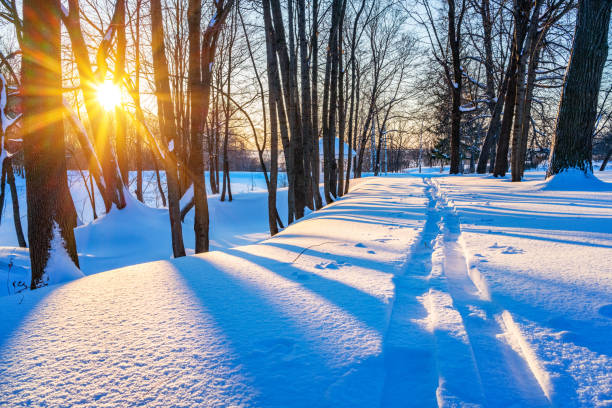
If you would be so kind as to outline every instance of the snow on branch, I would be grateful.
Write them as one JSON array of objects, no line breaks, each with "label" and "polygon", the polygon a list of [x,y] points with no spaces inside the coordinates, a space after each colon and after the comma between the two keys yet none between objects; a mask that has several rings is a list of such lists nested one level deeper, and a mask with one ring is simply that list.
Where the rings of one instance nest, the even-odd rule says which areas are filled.
[{"label": "snow on branch", "polygon": [[463,70],[462,69],[462,73],[465,78],[470,82],[482,89],[486,89],[486,86],[475,79],[471,77]]},{"label": "snow on branch", "polygon": [[476,110],[477,108],[477,106],[472,104],[468,105],[463,105],[459,107],[459,110],[462,112],[471,112]]}]

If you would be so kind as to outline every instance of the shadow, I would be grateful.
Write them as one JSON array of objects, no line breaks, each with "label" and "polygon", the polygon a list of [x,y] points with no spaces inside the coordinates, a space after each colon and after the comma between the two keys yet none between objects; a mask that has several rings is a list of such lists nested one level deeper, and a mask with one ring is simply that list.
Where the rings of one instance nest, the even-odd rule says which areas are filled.
[{"label": "shadow", "polygon": [[[384,321],[384,311],[387,307],[382,300],[370,294],[337,280],[329,279],[323,276],[302,269],[289,262],[281,262],[265,257],[252,254],[238,248],[223,251],[222,252],[238,257],[265,268],[274,273],[299,285],[308,291],[319,295],[355,318],[360,320],[372,330],[381,330],[381,317]],[[349,257],[334,257],[332,254],[309,250],[308,255],[324,260],[338,261],[344,259],[349,260]],[[268,242],[264,244],[287,250],[293,255],[289,258],[292,259],[300,253],[296,250],[302,248],[284,244]],[[371,262],[363,262],[360,266],[371,269],[376,266]],[[377,309],[381,313],[376,313]]]}]

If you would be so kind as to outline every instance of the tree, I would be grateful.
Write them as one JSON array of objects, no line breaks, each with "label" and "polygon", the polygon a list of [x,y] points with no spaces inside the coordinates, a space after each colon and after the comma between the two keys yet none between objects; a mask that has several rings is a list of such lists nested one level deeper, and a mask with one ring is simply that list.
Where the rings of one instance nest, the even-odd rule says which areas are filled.
[{"label": "tree", "polygon": [[551,151],[549,168],[547,173],[547,177],[554,175],[569,169],[576,168],[588,173],[592,173],[592,139],[597,112],[597,103],[604,65],[608,54],[608,33],[612,0],[579,0],[578,5],[578,11],[575,34],[570,60],[566,73]]},{"label": "tree", "polygon": [[509,63],[507,74],[507,88],[504,100],[504,108],[500,131],[497,146],[495,164],[493,175],[504,177],[508,169],[508,154],[514,113],[514,109],[517,96],[517,86],[519,83],[519,68],[521,57],[523,53],[523,46],[527,31],[529,20],[529,14],[532,4],[529,0],[516,0],[514,6],[514,18],[515,24],[512,42],[512,52]]},{"label": "tree", "polygon": [[451,94],[451,102],[450,169],[450,174],[456,174],[460,172],[460,151],[461,109],[462,79],[464,74],[461,62],[462,32],[463,22],[467,8],[465,0],[457,7],[456,0],[447,0],[447,41],[450,48],[450,56],[446,47],[443,43],[439,34],[429,2],[425,0],[424,4],[429,24],[424,24],[432,47],[434,56],[443,69]]},{"label": "tree", "polygon": [[[212,81],[212,69],[214,62],[216,48],[220,30],[229,12],[233,6],[235,0],[214,0],[215,14],[205,30],[202,37],[199,52],[196,51],[199,40],[200,26],[200,19],[191,14],[189,27],[190,59],[189,65],[190,79],[191,120],[190,143],[190,170],[194,185],[194,204],[195,208],[194,227],[196,242],[195,253],[207,252],[209,248],[209,220],[208,205],[205,184],[203,156],[203,121],[208,115]],[[201,9],[199,1],[191,0],[190,7],[195,14],[197,8]],[[199,85],[197,81],[198,75],[200,79]]]},{"label": "tree", "polygon": [[[160,0],[151,0],[151,15],[152,31],[151,42],[152,46],[155,87],[158,109],[158,117],[163,141],[168,147],[169,153],[173,152],[175,139],[177,134],[169,82],[168,65],[165,53],[164,35],[161,4]],[[173,253],[175,258],[185,256],[185,250],[183,242],[181,218],[180,213],[178,175],[175,157],[165,153],[166,176],[168,191],[168,206],[171,229]]]},{"label": "tree", "polygon": [[44,285],[44,278],[51,251],[67,253],[69,259],[78,267],[79,263],[73,229],[76,225],[76,212],[68,189],[65,156],[64,128],[61,113],[62,102],[61,53],[61,35],[60,24],[61,6],[59,0],[23,0],[23,42],[22,77],[24,113],[24,161],[26,170],[28,227],[28,238],[30,246],[31,274],[31,290]]}]

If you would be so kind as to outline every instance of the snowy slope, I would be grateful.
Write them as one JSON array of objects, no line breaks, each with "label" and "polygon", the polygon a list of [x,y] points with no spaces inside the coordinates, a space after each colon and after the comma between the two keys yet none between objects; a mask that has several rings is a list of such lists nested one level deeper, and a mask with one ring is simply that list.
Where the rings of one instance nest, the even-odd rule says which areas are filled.
[{"label": "snowy slope", "polygon": [[[109,213],[92,220],[91,208],[80,175],[70,172],[71,190],[80,220],[87,222],[75,229],[75,234],[81,269],[86,275],[133,264],[172,258],[169,220],[167,208],[159,208],[162,204],[156,189],[154,172],[145,172],[145,205],[128,196],[128,207],[118,212],[115,208]],[[256,217],[252,214],[267,214],[267,191],[262,173],[234,172],[232,177],[233,202],[220,201],[218,194],[209,196],[211,250],[226,248],[258,242],[270,237],[267,216]],[[14,293],[24,286],[12,287],[13,282],[29,283],[29,266],[27,250],[18,248],[13,224],[11,202],[7,197],[0,227],[0,282],[9,284],[7,289],[0,285],[0,296]],[[183,226],[183,237],[188,254],[194,252],[193,210],[187,214]],[[24,180],[17,177],[17,186],[20,199],[21,221],[27,238],[27,223]],[[287,188],[279,188],[277,198],[279,215],[286,223],[287,211]],[[100,200],[97,204],[98,210],[104,206]]]},{"label": "snowy slope", "polygon": [[262,243],[173,260],[143,264],[88,276],[61,286],[53,286],[15,296],[0,298],[0,406],[24,404],[55,406],[276,406],[375,406],[380,404],[388,362],[384,359],[385,337],[394,304],[394,276],[402,271],[411,247],[417,245],[428,209],[421,179],[371,179],[357,186],[350,195],[286,229],[283,233]]}]

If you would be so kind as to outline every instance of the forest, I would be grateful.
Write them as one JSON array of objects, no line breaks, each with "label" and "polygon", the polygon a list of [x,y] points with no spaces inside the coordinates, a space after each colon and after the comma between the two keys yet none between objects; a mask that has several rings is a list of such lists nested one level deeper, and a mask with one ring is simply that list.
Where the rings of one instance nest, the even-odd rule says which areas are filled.
[{"label": "forest", "polygon": [[[96,406],[98,398],[108,406],[605,406],[612,402],[612,350],[607,342],[612,328],[612,63],[609,55],[611,0],[0,0],[0,287],[0,395],[1,406]],[[107,339],[99,369],[73,359],[71,351],[91,357],[94,337]],[[160,335],[144,334],[145,357],[139,348],[125,347],[139,331],[152,329]],[[130,366],[123,380],[117,379],[111,365]],[[44,397],[45,380],[62,384]],[[67,374],[50,361],[69,359]],[[82,399],[68,393],[73,376]],[[161,384],[154,385],[148,377],[161,369]],[[36,367],[36,359],[48,362],[44,375]]]}]

